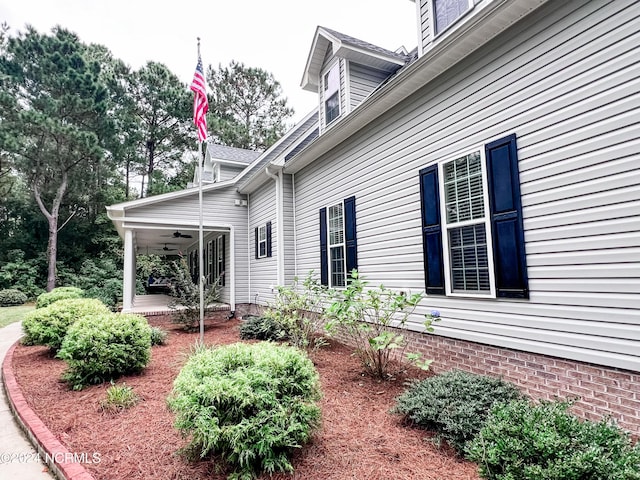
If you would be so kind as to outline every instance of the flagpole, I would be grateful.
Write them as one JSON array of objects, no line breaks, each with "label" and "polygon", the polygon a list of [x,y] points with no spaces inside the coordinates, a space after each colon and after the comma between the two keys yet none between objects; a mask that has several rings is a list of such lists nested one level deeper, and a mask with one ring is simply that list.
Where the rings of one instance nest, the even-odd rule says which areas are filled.
[{"label": "flagpole", "polygon": [[[202,141],[198,141],[199,149],[198,155],[199,177],[199,289],[200,303],[199,318],[200,344],[204,346],[204,255],[203,224],[203,201],[202,182],[203,168]],[[198,58],[200,59],[200,37],[197,37]]]}]

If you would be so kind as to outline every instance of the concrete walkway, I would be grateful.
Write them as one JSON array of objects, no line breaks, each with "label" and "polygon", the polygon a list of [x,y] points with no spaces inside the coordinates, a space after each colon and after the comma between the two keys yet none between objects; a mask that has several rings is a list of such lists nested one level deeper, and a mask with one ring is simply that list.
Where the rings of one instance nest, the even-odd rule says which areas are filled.
[{"label": "concrete walkway", "polygon": [[[46,464],[39,460],[38,454],[23,432],[18,426],[10,409],[5,392],[4,385],[0,389],[0,479],[41,480],[50,480],[54,478],[49,472]],[[22,335],[21,323],[17,322],[0,329],[0,363],[1,365],[8,350]]]}]

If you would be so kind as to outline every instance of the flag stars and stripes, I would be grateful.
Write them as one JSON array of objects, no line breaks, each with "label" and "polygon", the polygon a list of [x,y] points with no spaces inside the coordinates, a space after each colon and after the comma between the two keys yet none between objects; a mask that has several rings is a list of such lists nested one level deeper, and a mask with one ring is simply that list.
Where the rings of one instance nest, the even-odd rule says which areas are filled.
[{"label": "flag stars and stripes", "polygon": [[192,82],[190,88],[194,93],[194,112],[193,110],[194,124],[196,125],[198,133],[198,140],[202,142],[207,138],[207,133],[206,114],[208,110],[208,101],[206,93],[206,86],[202,61],[200,55],[198,57],[198,61]]}]

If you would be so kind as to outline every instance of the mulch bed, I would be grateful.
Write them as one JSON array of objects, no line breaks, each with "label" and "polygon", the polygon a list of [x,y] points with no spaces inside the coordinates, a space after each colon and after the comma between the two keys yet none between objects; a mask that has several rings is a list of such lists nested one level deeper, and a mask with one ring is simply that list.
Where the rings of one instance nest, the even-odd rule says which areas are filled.
[{"label": "mulch bed", "polygon": [[[173,415],[165,405],[173,382],[199,335],[186,333],[171,325],[164,325],[170,331],[167,345],[153,347],[151,363],[142,374],[123,378],[117,381],[132,387],[143,400],[130,409],[119,413],[105,413],[99,406],[109,384],[88,387],[78,392],[71,391],[60,379],[66,363],[50,357],[47,347],[20,346],[15,349],[13,366],[17,380],[29,404],[58,439],[73,453],[99,454],[100,463],[88,463],[84,466],[98,480],[162,479],[191,480],[226,478],[221,466],[211,459],[190,463],[175,453],[187,443],[173,427]],[[419,369],[389,381],[377,381],[362,375],[358,361],[351,355],[352,349],[331,340],[329,345],[311,355],[320,374],[322,393],[322,425],[311,443],[294,453],[295,474],[274,474],[271,479],[338,480],[416,479],[429,480],[479,480],[476,465],[456,457],[451,449],[435,447],[428,432],[404,425],[398,416],[389,413],[395,399],[404,389],[407,378],[423,378],[426,374]],[[239,341],[238,320],[206,327],[205,344],[225,344]]]}]

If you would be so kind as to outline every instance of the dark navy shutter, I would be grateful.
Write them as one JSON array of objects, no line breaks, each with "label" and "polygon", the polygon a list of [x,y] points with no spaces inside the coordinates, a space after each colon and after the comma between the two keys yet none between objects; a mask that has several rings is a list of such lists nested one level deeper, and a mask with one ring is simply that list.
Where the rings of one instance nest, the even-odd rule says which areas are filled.
[{"label": "dark navy shutter", "polygon": [[420,181],[423,251],[423,260],[424,264],[426,293],[432,295],[445,295],[442,236],[438,176],[437,164],[420,170]]},{"label": "dark navy shutter", "polygon": [[259,242],[258,237],[259,231],[258,227],[255,227],[255,259],[258,259],[259,257]]},{"label": "dark navy shutter", "polygon": [[357,248],[356,225],[355,195],[344,200],[345,225],[346,261],[346,266],[347,278],[350,278],[350,275],[353,269],[357,269]]},{"label": "dark navy shutter", "polygon": [[529,298],[528,279],[526,261],[517,152],[516,137],[514,134],[490,143],[485,146],[487,166],[490,209],[497,297]]},{"label": "dark navy shutter", "polygon": [[320,209],[319,215],[320,247],[320,268],[321,284],[327,286],[329,285],[328,270],[328,262],[327,239],[327,218],[326,220],[327,211],[326,207]]},{"label": "dark navy shutter", "polygon": [[272,257],[272,224],[270,221],[266,223],[266,256],[268,257]]}]

